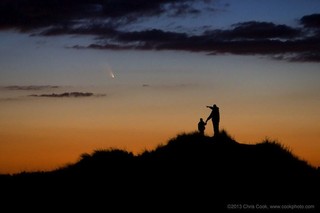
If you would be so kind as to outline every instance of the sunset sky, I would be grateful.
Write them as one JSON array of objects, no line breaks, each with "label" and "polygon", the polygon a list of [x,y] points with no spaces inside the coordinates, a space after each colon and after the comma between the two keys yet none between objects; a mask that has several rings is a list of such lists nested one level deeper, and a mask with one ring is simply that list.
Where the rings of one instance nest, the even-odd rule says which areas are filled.
[{"label": "sunset sky", "polygon": [[[180,133],[196,131],[200,117],[206,119],[210,112],[206,105],[218,104],[221,115],[220,129],[225,129],[237,142],[250,144],[261,142],[266,138],[280,142],[297,156],[315,166],[320,166],[320,10],[320,0],[154,0],[46,0],[0,0],[0,173],[14,173],[24,171],[51,170],[77,161],[82,153],[91,153],[96,149],[119,148],[137,153],[154,148]],[[208,123],[205,132],[209,136],[213,135],[212,124]]]}]

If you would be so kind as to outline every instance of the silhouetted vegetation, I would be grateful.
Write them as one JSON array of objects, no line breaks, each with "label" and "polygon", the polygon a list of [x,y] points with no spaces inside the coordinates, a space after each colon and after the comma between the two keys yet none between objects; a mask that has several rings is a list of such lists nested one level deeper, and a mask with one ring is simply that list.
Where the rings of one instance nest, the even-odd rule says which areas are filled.
[{"label": "silhouetted vegetation", "polygon": [[210,137],[197,133],[181,134],[152,150],[145,151],[138,155],[134,155],[130,152],[118,149],[97,150],[90,154],[82,154],[77,162],[49,172],[24,172],[17,174],[0,176],[2,192],[8,201],[26,203],[23,205],[11,206],[11,208],[36,209],[41,205],[50,210],[68,207],[74,211],[90,208],[91,212],[96,208],[99,212],[114,209],[119,213],[123,210],[155,212],[161,210],[172,211],[177,210],[181,211],[195,209],[199,212],[215,210],[227,211],[227,204],[311,204],[316,205],[319,191],[319,170],[292,154],[290,150],[279,143],[268,140],[252,145],[238,143],[225,131],[221,131],[217,137]]}]

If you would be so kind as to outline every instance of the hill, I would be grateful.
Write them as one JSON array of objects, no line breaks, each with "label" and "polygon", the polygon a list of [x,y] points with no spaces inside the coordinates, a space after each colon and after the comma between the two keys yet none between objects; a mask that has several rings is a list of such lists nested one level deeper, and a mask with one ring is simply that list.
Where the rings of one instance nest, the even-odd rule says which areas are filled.
[{"label": "hill", "polygon": [[138,155],[119,149],[97,150],[90,154],[82,154],[78,162],[66,166],[50,172],[25,172],[13,175],[4,175],[0,176],[2,192],[6,195],[5,203],[17,202],[24,205],[20,206],[14,205],[10,208],[35,209],[51,208],[50,210],[69,209],[74,211],[89,208],[91,213],[94,209],[100,212],[112,209],[118,212],[127,211],[146,211],[150,212],[163,210],[170,211],[176,210],[181,211],[194,209],[213,212],[210,210],[231,211],[235,208],[246,207],[256,209],[261,206],[292,204],[297,205],[316,205],[319,200],[317,194],[320,188],[320,178],[319,171],[294,155],[279,143],[266,141],[253,145],[240,144],[234,140],[224,131],[217,137],[211,138],[197,133],[181,134],[153,150],[144,152]]}]

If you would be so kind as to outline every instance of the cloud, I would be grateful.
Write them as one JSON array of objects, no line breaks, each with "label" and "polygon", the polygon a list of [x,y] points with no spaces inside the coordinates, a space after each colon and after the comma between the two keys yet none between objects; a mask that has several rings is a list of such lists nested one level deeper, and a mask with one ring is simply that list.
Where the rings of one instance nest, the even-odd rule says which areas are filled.
[{"label": "cloud", "polygon": [[[281,24],[253,21],[236,23],[227,29],[206,30],[196,35],[192,29],[188,32],[167,31],[162,29],[152,29],[146,28],[138,31],[130,29],[130,23],[137,23],[147,17],[171,17],[191,15],[196,15],[207,9],[212,10],[212,0],[94,0],[1,0],[0,5],[0,29],[13,28],[43,36],[70,35],[91,35],[96,37],[93,43],[87,46],[76,45],[72,48],[81,49],[89,48],[93,49],[124,50],[130,49],[143,50],[173,50],[197,52],[203,52],[209,55],[222,54],[238,54],[265,55],[277,59],[292,61],[319,62],[320,44],[320,14],[312,14],[304,16],[299,19],[300,27],[293,27]],[[125,29],[120,26],[127,26]]]},{"label": "cloud", "polygon": [[[109,23],[126,24],[147,16],[155,16],[168,13],[168,14],[183,15],[189,13],[193,14],[199,12],[193,8],[192,3],[198,1],[196,0],[134,0],[136,1],[128,0],[45,0],[47,1],[39,0],[2,0],[0,3],[0,29],[13,28],[19,29],[23,31],[28,31],[36,29],[54,26],[73,26],[99,20],[104,23],[109,22]],[[211,2],[209,0],[197,0],[202,2]]]},{"label": "cloud", "polygon": [[101,94],[89,92],[72,92],[52,93],[42,93],[41,95],[40,91],[53,91],[57,89],[58,89],[62,90],[63,86],[45,85],[33,85],[25,86],[17,85],[14,85],[10,86],[4,86],[0,87],[0,89],[5,90],[26,91],[26,92],[31,91],[39,91],[40,94],[33,94],[25,96],[9,97],[0,98],[0,101],[11,101],[22,100],[26,100],[26,98],[30,97],[45,98],[43,97],[52,98],[71,98],[92,97],[104,97],[107,95],[105,94]]},{"label": "cloud", "polygon": [[252,21],[239,23],[233,25],[234,28],[230,30],[225,30],[207,31],[206,34],[230,40],[235,39],[262,39],[283,38],[285,39],[297,37],[301,34],[301,30],[297,29],[284,25],[277,25],[273,23],[269,22],[263,22]]},{"label": "cloud", "polygon": [[57,24],[67,23],[78,17],[83,16],[88,16],[92,13],[89,6],[84,8],[86,0],[70,0],[66,1],[60,0],[49,0],[45,1],[39,0],[27,0],[23,1],[19,0],[5,0],[0,2],[0,28],[17,28],[25,31]]},{"label": "cloud", "polygon": [[176,4],[172,4],[168,10],[169,11],[168,15],[172,17],[178,17],[187,15],[191,14],[193,15],[197,15],[201,13],[202,12],[198,9],[194,8],[192,4],[189,3],[191,2],[183,2],[185,3]]},{"label": "cloud", "polygon": [[11,85],[13,86],[8,86],[2,87],[3,89],[10,90],[28,90],[26,91],[33,90],[38,90],[51,89],[55,89],[59,88],[59,86],[45,85],[31,85],[27,86]]},{"label": "cloud", "polygon": [[144,89],[149,89],[149,91],[177,91],[193,89],[198,87],[199,86],[198,84],[190,83],[183,83],[173,84],[169,83],[159,84],[150,84],[146,83],[141,85]]},{"label": "cloud", "polygon": [[287,56],[287,60],[294,62],[320,62],[320,51],[316,53],[317,52],[313,52],[309,51],[310,52],[305,52],[300,54],[296,54],[292,56]]},{"label": "cloud", "polygon": [[114,23],[102,23],[104,24],[98,23],[92,23],[90,24],[78,27],[74,27],[67,25],[61,26],[53,26],[38,33],[37,35],[46,36],[69,35],[68,34],[80,35],[84,35],[105,36],[112,37],[117,34],[118,34],[118,30],[117,32],[115,25],[114,27]]},{"label": "cloud", "polygon": [[64,92],[66,93],[61,93],[41,94],[34,94],[29,96],[34,97],[41,97],[58,98],[70,98],[87,97],[102,97],[106,95],[104,94],[96,94],[89,92]]},{"label": "cloud", "polygon": [[292,61],[319,62],[320,40],[316,34],[311,34],[300,28],[295,28],[284,25],[278,25],[268,22],[258,22],[252,21],[240,23],[233,25],[231,29],[206,31],[199,35],[193,35],[186,33],[181,33],[161,30],[157,29],[127,32],[123,31],[113,31],[111,35],[100,36],[100,43],[92,44],[86,47],[75,46],[75,48],[110,49],[117,50],[131,49],[142,50],[173,50],[197,52],[204,52],[210,55],[221,54],[232,54],[269,55],[270,57]]},{"label": "cloud", "polygon": [[313,15],[308,15],[304,16],[300,19],[300,23],[304,25],[306,27],[311,28],[315,28],[320,29],[320,14],[311,14]]}]

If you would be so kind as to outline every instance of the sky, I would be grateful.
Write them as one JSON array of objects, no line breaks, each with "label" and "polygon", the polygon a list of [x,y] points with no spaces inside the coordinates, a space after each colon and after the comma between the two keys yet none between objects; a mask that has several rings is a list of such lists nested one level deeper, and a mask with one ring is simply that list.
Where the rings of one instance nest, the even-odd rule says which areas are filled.
[{"label": "sky", "polygon": [[[179,134],[195,132],[200,118],[206,119],[210,112],[205,106],[217,104],[221,114],[220,128],[225,130],[240,143],[253,144],[269,139],[278,141],[299,157],[316,167],[320,166],[320,123],[320,87],[319,83],[320,41],[320,1],[316,0],[159,0],[152,1],[144,0],[46,0],[1,0],[0,8],[0,173],[15,173],[25,171],[52,170],[77,161],[81,154],[100,149],[119,148],[139,154],[145,150],[153,149]],[[214,135],[212,126],[209,122],[204,133],[209,136]]]}]

